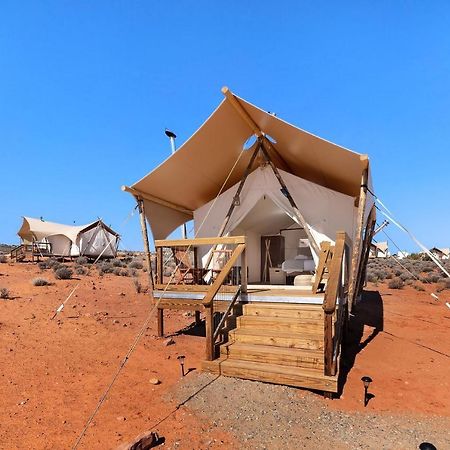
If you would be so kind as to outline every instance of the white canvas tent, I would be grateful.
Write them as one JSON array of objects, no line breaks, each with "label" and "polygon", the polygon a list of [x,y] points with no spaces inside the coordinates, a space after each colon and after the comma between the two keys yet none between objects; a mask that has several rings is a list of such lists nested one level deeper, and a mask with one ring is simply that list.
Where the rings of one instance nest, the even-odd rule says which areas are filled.
[{"label": "white canvas tent", "polygon": [[96,257],[101,256],[107,258],[116,256],[119,239],[119,235],[100,220],[85,225],[77,226],[66,225],[57,223],[44,221],[40,219],[24,217],[22,225],[18,232],[18,234],[24,244],[37,243],[48,243],[51,247],[51,253],[56,256],[64,256],[68,257],[79,256]]},{"label": "white canvas tent", "polygon": [[[374,201],[368,157],[341,147],[298,128],[232,94],[228,89],[224,88],[225,98],[203,125],[171,156],[158,167],[130,187],[122,187],[144,203],[144,208],[154,239],[164,239],[180,225],[193,219],[197,238],[217,236],[228,210],[257,146],[263,141],[270,160],[277,169],[295,205],[291,201],[267,161],[257,158],[239,196],[239,201],[226,225],[225,234],[246,234],[249,268],[255,278],[259,270],[260,236],[264,233],[279,233],[280,229],[298,226],[308,235],[310,247],[317,246],[311,255],[317,263],[317,248],[323,240],[333,242],[337,231],[345,231],[355,246],[354,264],[356,272],[365,251],[362,243]],[[259,141],[246,151],[242,147],[253,135]],[[286,244],[287,254],[298,251]],[[298,237],[305,237],[299,229]]]}]

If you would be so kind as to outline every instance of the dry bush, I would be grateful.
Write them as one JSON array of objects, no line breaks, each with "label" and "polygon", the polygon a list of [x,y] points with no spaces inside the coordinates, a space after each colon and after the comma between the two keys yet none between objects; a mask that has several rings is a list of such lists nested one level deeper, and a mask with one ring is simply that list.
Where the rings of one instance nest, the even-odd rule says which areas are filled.
[{"label": "dry bush", "polygon": [[75,261],[77,265],[81,266],[85,265],[89,263],[89,259],[88,258],[84,256],[79,256]]},{"label": "dry bush", "polygon": [[393,279],[389,281],[388,286],[391,289],[402,289],[404,285],[404,283],[402,279],[400,278],[393,278]]},{"label": "dry bush", "polygon": [[134,260],[129,263],[128,267],[134,269],[143,269],[143,263],[141,261],[137,260]]},{"label": "dry bush", "polygon": [[47,280],[43,278],[34,278],[32,281],[33,286],[47,286],[53,284]]},{"label": "dry bush", "polygon": [[425,289],[421,284],[415,283],[413,287],[418,291],[422,291],[421,292],[425,291]]},{"label": "dry bush", "polygon": [[69,267],[62,265],[57,269],[55,271],[55,275],[56,279],[63,280],[67,279],[71,279],[73,272]]},{"label": "dry bush", "polygon": [[110,261],[113,266],[116,267],[126,267],[126,263],[116,258]]},{"label": "dry bush", "polygon": [[7,261],[7,256],[2,254],[1,256],[0,254],[0,263],[6,263]]},{"label": "dry bush", "polygon": [[80,265],[75,267],[75,273],[78,275],[86,275],[88,273],[88,269]]},{"label": "dry bush", "polygon": [[142,291],[142,285],[138,279],[137,278],[133,278],[133,284],[137,293],[141,293]]},{"label": "dry bush", "polygon": [[3,299],[8,299],[10,298],[10,294],[8,289],[6,288],[1,288],[0,291],[0,298]]}]

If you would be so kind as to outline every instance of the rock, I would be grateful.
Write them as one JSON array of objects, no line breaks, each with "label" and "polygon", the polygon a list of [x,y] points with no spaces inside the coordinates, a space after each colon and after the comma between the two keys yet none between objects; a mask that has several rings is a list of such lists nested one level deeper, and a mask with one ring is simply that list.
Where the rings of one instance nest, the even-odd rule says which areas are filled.
[{"label": "rock", "polygon": [[120,416],[116,418],[118,421],[126,421],[126,417],[122,416]]},{"label": "rock", "polygon": [[165,346],[174,345],[175,343],[175,341],[171,338],[169,338],[165,340],[164,343]]},{"label": "rock", "polygon": [[150,384],[157,385],[161,383],[161,382],[158,378],[154,377],[149,379]]},{"label": "rock", "polygon": [[155,447],[159,442],[159,435],[155,432],[148,432],[148,431],[138,436],[130,443],[120,445],[116,450],[148,450]]},{"label": "rock", "polygon": [[113,324],[118,324],[119,322],[119,320],[115,319],[113,320]]}]

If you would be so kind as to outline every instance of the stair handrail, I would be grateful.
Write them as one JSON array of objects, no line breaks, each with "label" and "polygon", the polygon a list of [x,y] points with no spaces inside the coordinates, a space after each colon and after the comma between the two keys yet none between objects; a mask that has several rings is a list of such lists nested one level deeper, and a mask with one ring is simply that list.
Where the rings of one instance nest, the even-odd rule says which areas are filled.
[{"label": "stair handrail", "polygon": [[228,317],[238,298],[240,297],[241,293],[241,286],[238,286],[238,288],[233,297],[222,317],[214,332],[213,337],[213,342],[215,343],[220,333],[225,322]]},{"label": "stair handrail", "polygon": [[[226,279],[240,255],[245,251],[246,246],[245,242],[238,244],[233,251],[229,259],[216,278],[207,292],[202,302],[205,309],[206,339],[206,360],[211,361],[215,358],[214,317],[214,298]],[[245,274],[239,288],[239,293],[246,288],[246,277]],[[242,264],[242,269],[246,275],[246,264]],[[233,299],[235,303],[237,298],[237,294]]]}]

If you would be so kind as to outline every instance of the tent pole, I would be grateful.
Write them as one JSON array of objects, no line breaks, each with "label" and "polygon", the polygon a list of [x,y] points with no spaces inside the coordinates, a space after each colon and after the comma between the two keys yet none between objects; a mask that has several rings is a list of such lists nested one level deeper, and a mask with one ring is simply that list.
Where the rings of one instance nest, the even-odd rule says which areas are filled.
[{"label": "tent pole", "polygon": [[[260,142],[259,142],[252,155],[241,180],[232,202],[227,213],[219,231],[218,237],[222,237],[227,226],[231,218],[232,214],[234,210],[237,205],[237,201],[244,186],[246,180],[251,171],[254,162],[261,148]],[[208,269],[213,257],[213,252],[217,247],[215,244],[212,248],[208,257],[207,262],[205,265],[205,269]]]},{"label": "tent pole", "polygon": [[141,230],[144,244],[144,248],[146,256],[148,267],[149,280],[152,290],[154,290],[154,284],[152,268],[151,261],[151,254],[149,245],[148,232],[146,222],[144,204],[144,200],[138,196],[137,200],[140,217]]},{"label": "tent pole", "polygon": [[366,166],[362,172],[360,192],[358,200],[357,227],[352,256],[351,272],[350,277],[348,299],[349,297],[349,313],[351,312],[356,299],[357,294],[356,289],[358,281],[358,277],[361,260],[361,243],[363,227],[364,216],[367,197],[368,167],[368,160],[366,156],[365,162]]},{"label": "tent pole", "polygon": [[281,176],[281,175],[271,159],[267,151],[264,147],[265,140],[263,140],[261,146],[261,150],[266,160],[271,167],[273,172],[281,186],[284,194],[288,200],[298,220],[303,227],[311,244],[312,249],[318,257],[320,254],[320,250],[318,245],[310,230],[308,225],[306,221],[297,206],[288,189]]}]

